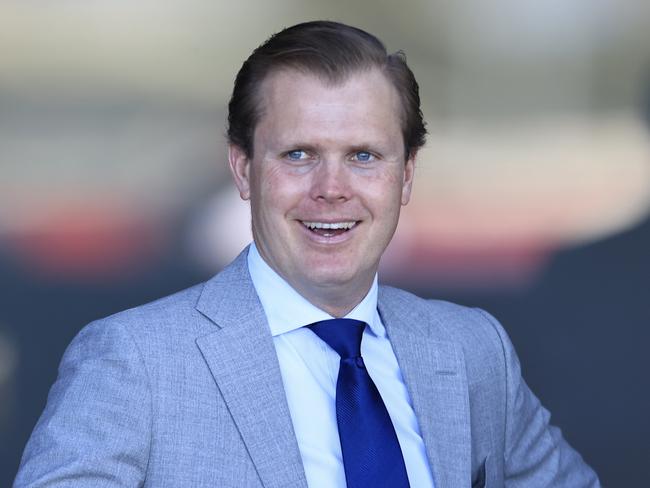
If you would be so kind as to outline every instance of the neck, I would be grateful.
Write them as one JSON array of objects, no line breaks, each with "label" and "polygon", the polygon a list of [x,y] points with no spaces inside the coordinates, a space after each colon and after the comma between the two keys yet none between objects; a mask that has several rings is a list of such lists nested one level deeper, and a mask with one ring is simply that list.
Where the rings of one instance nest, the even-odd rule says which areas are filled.
[{"label": "neck", "polygon": [[343,317],[356,307],[367,295],[372,285],[374,277],[369,281],[361,284],[357,283],[353,286],[345,285],[327,285],[316,287],[301,287],[294,284],[290,283],[298,293],[315,306],[326,312],[336,318]]},{"label": "neck", "polygon": [[337,318],[343,317],[356,307],[366,296],[372,287],[376,273],[376,268],[346,281],[323,283],[315,283],[306,278],[300,279],[293,279],[278,269],[265,257],[261,248],[256,245],[257,252],[262,261],[274,272],[287,282],[295,291],[314,306]]}]

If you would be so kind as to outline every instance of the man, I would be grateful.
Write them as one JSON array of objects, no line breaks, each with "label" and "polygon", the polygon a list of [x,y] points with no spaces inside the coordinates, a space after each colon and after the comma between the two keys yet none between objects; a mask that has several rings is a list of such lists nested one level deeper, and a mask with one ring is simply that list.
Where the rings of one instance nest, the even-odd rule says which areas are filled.
[{"label": "man", "polygon": [[309,22],[283,30],[253,52],[238,74],[229,108],[230,167],[241,196],[251,202],[254,243],[212,280],[170,297],[90,324],[67,349],[45,410],[27,446],[15,486],[91,486],[348,487],[598,486],[597,477],[548,422],[549,416],[522,381],[516,356],[501,326],[486,313],[446,303],[422,300],[406,292],[377,285],[378,263],[395,230],[401,206],[409,202],[417,152],[425,136],[416,81],[400,54],[388,55],[382,43],[366,32],[334,22]]}]

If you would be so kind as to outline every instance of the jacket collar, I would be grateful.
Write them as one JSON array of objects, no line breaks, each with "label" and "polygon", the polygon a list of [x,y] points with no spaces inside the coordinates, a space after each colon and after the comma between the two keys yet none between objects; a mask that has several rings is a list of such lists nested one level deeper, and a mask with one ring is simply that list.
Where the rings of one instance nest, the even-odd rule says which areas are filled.
[{"label": "jacket collar", "polygon": [[271,335],[262,307],[258,299],[248,273],[245,249],[236,260],[215,277],[206,283],[195,308],[217,326],[214,332],[196,339],[197,344],[205,359],[244,442],[264,486],[268,488],[291,487],[308,488],[282,382],[279,365]]},{"label": "jacket collar", "polygon": [[389,287],[380,287],[378,307],[402,374],[417,418],[436,486],[468,486],[471,478],[471,443],[469,393],[463,351],[460,345],[450,340],[443,340],[448,336],[441,318],[433,312],[434,307],[423,300]]}]

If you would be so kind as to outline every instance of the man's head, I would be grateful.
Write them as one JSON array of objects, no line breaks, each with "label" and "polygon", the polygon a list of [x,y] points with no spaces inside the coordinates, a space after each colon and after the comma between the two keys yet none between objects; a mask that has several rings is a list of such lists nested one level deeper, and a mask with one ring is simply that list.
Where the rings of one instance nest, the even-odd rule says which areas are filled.
[{"label": "man's head", "polygon": [[[418,104],[413,107],[419,121],[418,130],[405,129],[409,111],[404,108],[404,94],[397,87],[385,63],[365,62],[365,57],[386,51],[376,38],[354,28],[326,22],[302,24],[279,33],[255,51],[251,58],[261,56],[264,74],[251,75],[250,57],[238,76],[230,112],[230,165],[241,196],[251,201],[253,235],[260,253],[266,262],[309,301],[333,315],[342,316],[356,305],[368,291],[382,255],[396,228],[401,206],[409,201],[413,178],[415,156],[424,139],[424,129]],[[251,125],[251,131],[240,121],[233,124],[242,105],[249,107],[242,111]],[[240,85],[249,79],[249,99],[244,101]],[[348,67],[347,71],[334,65],[336,59]],[[418,101],[417,86],[413,79],[414,99]],[[257,77],[257,82],[251,85],[250,77]]]},{"label": "man's head", "polygon": [[274,35],[255,50],[244,63],[237,75],[229,106],[228,125],[229,142],[238,146],[252,157],[254,149],[254,132],[264,108],[260,95],[262,84],[271,74],[281,70],[290,69],[315,75],[327,83],[337,84],[356,73],[374,68],[384,73],[399,95],[401,104],[401,125],[407,157],[424,145],[426,132],[425,125],[420,107],[419,88],[415,78],[408,66],[402,52],[389,54],[381,41],[373,35],[351,26],[331,21],[314,21],[294,25]]}]

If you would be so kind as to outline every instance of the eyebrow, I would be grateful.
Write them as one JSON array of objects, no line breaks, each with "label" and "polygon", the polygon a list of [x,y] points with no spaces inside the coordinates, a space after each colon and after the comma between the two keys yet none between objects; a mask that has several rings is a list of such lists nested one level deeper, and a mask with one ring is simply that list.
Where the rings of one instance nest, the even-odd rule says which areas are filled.
[{"label": "eyebrow", "polygon": [[303,143],[297,142],[292,142],[290,143],[281,143],[277,144],[279,151],[282,152],[300,149],[308,151],[316,152],[318,151],[318,147],[312,144]]},{"label": "eyebrow", "polygon": [[[278,151],[282,152],[296,149],[300,149],[308,151],[317,152],[321,151],[321,146],[308,143],[302,143],[297,140],[284,143],[278,143],[276,146]],[[346,152],[368,151],[383,152],[385,152],[381,150],[386,148],[380,143],[365,142],[361,143],[355,143],[344,146]]]}]

